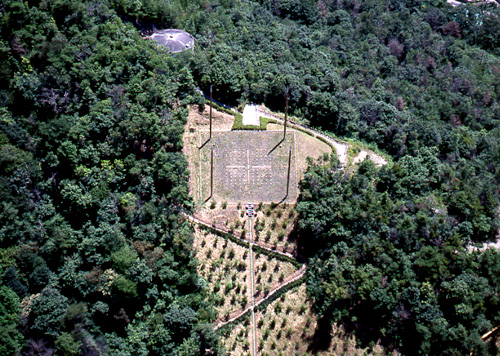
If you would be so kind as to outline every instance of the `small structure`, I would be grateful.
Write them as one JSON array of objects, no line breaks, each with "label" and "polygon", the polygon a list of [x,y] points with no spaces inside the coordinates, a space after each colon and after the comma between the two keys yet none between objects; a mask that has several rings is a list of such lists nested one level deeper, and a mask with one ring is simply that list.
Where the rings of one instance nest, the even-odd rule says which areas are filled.
[{"label": "small structure", "polygon": [[260,119],[258,114],[256,110],[258,106],[254,105],[246,105],[244,108],[242,115],[242,121],[243,125],[247,126],[248,125],[260,126]]},{"label": "small structure", "polygon": [[176,29],[165,29],[153,33],[149,38],[150,38],[156,41],[161,45],[168,47],[171,53],[176,53],[181,52],[185,50],[194,48],[194,37],[185,31]]}]

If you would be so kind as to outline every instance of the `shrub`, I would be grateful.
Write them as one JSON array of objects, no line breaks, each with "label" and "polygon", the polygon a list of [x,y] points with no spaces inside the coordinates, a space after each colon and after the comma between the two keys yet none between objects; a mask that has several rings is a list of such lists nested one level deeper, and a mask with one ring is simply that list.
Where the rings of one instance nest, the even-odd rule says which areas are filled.
[{"label": "shrub", "polygon": [[225,291],[223,291],[227,294],[232,290],[234,286],[232,281],[230,281],[232,280],[228,281],[225,287]]},{"label": "shrub", "polygon": [[278,234],[278,240],[281,241],[283,240],[285,235],[285,231],[284,230],[280,230]]},{"label": "shrub", "polygon": [[244,261],[239,261],[238,263],[238,267],[237,267],[239,271],[242,271],[246,269],[247,265]]},{"label": "shrub", "polygon": [[264,340],[265,340],[269,337],[270,331],[269,329],[266,329],[262,335]]},{"label": "shrub", "polygon": [[275,217],[272,221],[272,222],[270,226],[270,227],[273,231],[275,229],[277,225],[277,221]]},{"label": "shrub", "polygon": [[210,209],[215,209],[217,204],[215,200],[211,200],[210,205]]},{"label": "shrub", "polygon": [[224,201],[222,204],[222,209],[226,209],[227,207],[227,201]]}]

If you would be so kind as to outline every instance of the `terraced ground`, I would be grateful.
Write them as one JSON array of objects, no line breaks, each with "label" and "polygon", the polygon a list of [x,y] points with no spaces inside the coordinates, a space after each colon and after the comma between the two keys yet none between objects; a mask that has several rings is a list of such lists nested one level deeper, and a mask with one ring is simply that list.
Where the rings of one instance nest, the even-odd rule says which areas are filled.
[{"label": "terraced ground", "polygon": [[[307,265],[301,265],[295,258],[297,251],[293,233],[297,218],[295,205],[298,195],[298,183],[307,168],[307,157],[318,158],[326,154],[337,153],[344,162],[352,164],[358,155],[369,154],[333,143],[301,130],[289,127],[284,141],[282,127],[279,123],[268,125],[268,131],[230,131],[234,116],[213,110],[213,132],[210,141],[208,130],[208,108],[202,113],[192,106],[184,136],[184,152],[187,156],[190,172],[190,191],[196,203],[195,215],[186,217],[193,223],[195,233],[194,248],[198,262],[198,271],[208,285],[209,297],[216,307],[215,329],[219,329],[228,355],[297,355],[313,351],[320,354],[380,354],[383,350],[375,344],[371,349],[358,349],[353,337],[335,326],[325,332],[329,340],[322,340],[324,333],[307,297],[304,282]],[[255,213],[251,220],[246,215],[245,205],[248,201],[254,204]],[[288,197],[286,193],[287,168],[290,160],[290,183]],[[214,162],[213,193],[210,188],[212,153]]]}]

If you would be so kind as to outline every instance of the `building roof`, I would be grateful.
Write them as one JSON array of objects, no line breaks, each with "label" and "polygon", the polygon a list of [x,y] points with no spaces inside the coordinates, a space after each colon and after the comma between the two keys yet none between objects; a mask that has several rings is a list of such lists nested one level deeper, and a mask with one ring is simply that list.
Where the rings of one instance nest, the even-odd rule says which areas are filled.
[{"label": "building roof", "polygon": [[169,48],[169,51],[174,53],[181,52],[188,49],[192,49],[194,46],[194,37],[188,33],[182,30],[174,29],[166,29],[155,32],[150,37],[159,43],[159,44]]}]

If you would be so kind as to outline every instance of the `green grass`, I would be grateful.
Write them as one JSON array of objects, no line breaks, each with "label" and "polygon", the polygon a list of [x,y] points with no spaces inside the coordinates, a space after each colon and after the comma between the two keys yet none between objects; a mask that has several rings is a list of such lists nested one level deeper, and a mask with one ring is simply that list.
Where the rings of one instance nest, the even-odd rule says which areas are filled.
[{"label": "green grass", "polygon": [[[212,148],[214,153],[214,184],[213,199],[230,203],[244,202],[278,202],[285,198],[286,192],[289,151],[292,147],[292,153],[289,194],[286,201],[290,202],[295,201],[298,195],[295,155],[295,134],[291,132],[287,133],[285,141],[281,132],[265,131],[232,131],[230,132],[214,132],[211,140],[206,143],[199,151],[199,159],[201,163],[201,172],[192,172],[199,176],[194,180],[197,184],[201,184],[201,190],[198,186],[194,191],[199,192],[198,201],[205,201],[210,195],[210,177],[211,171],[210,164]],[[208,136],[207,132],[202,132],[200,142],[206,142]]]},{"label": "green grass", "polygon": [[260,119],[260,124],[259,126],[255,125],[243,125],[242,119],[242,115],[238,113],[235,116],[234,122],[231,130],[266,130],[267,128],[268,123],[274,123],[278,122],[276,120],[262,117],[258,118]]}]

